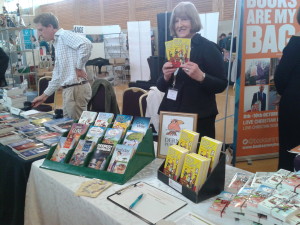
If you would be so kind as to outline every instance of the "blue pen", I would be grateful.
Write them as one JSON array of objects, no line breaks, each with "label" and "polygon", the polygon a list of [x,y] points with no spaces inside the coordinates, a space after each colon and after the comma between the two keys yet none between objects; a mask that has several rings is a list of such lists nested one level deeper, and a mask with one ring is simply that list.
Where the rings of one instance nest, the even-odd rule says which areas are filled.
[{"label": "blue pen", "polygon": [[143,195],[142,193],[141,195],[139,195],[135,201],[129,206],[129,209],[131,209],[142,199]]}]

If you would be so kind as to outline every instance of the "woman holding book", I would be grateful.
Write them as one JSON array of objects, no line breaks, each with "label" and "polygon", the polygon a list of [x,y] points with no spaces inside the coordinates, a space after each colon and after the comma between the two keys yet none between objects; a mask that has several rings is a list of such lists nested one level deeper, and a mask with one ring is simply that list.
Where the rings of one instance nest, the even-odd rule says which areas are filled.
[{"label": "woman holding book", "polygon": [[[281,97],[279,104],[278,125],[279,123],[279,168],[294,171],[294,166],[293,162],[295,154],[287,152],[296,146],[300,145],[300,135],[299,131],[300,123],[300,107],[299,103],[300,99],[300,94],[299,90],[300,84],[300,56],[299,52],[300,48],[300,32],[299,32],[291,37],[287,45],[283,50],[283,54],[275,73],[274,78],[276,89],[278,93]],[[300,7],[297,14],[297,21],[300,26]]]},{"label": "woman holding book", "polygon": [[227,85],[226,73],[222,55],[217,45],[201,36],[198,32],[201,28],[201,24],[198,12],[194,5],[189,2],[181,2],[173,10],[170,21],[170,31],[173,36],[177,38],[186,38],[191,39],[191,47],[190,60],[182,65],[178,69],[170,62],[166,62],[163,66],[162,70],[163,74],[157,81],[157,88],[165,94],[158,111],[184,112],[189,113],[197,113],[198,117],[197,132],[199,132],[201,137],[205,135],[215,139],[215,119],[218,112],[215,98],[215,94],[223,92]]}]

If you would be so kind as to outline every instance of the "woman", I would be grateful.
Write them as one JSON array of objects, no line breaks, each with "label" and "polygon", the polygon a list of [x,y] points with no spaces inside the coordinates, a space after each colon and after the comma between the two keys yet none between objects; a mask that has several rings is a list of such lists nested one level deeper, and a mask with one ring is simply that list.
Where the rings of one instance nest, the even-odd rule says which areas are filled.
[{"label": "woman", "polygon": [[[279,104],[279,114],[278,118],[279,122],[279,168],[286,169],[294,172],[293,160],[295,155],[286,151],[295,147],[300,144],[300,134],[299,130],[300,126],[300,103],[300,94],[299,90],[300,84],[300,32],[292,36],[292,37],[283,51],[283,55],[277,68],[274,76],[275,84],[277,91],[281,96]],[[300,24],[300,8],[298,9],[297,18],[298,24]]]},{"label": "woman", "polygon": [[215,98],[215,94],[224,91],[227,85],[226,73],[224,67],[222,55],[216,44],[204,38],[196,32],[200,31],[201,25],[198,12],[193,4],[189,2],[180,2],[174,9],[171,16],[170,25],[171,34],[177,38],[191,38],[191,50],[190,61],[180,66],[178,71],[173,67],[171,62],[166,62],[163,66],[162,70],[163,74],[157,81],[157,86],[160,91],[165,92],[164,97],[158,111],[168,111],[177,112],[198,113],[198,119],[197,132],[199,132],[201,137],[205,135],[215,139],[215,119],[218,112]]}]

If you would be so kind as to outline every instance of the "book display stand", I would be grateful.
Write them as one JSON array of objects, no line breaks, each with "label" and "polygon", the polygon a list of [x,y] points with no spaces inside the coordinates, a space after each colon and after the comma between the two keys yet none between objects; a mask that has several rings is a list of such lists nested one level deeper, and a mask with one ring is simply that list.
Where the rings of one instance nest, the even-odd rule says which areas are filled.
[{"label": "book display stand", "polygon": [[123,184],[125,183],[134,176],[147,165],[155,159],[152,130],[148,129],[142,141],[139,145],[134,155],[130,160],[127,166],[127,168],[124,174],[113,173],[105,170],[98,170],[91,168],[87,167],[92,155],[93,151],[89,153],[85,161],[84,166],[75,166],[68,163],[75,149],[70,150],[67,155],[65,163],[58,162],[50,160],[55,150],[56,146],[52,147],[49,152],[41,167],[47,169],[61,172],[75,175],[82,176],[89,178],[96,178],[108,181],[119,184]]},{"label": "book display stand", "polygon": [[165,174],[163,173],[164,165],[165,162],[163,162],[158,171],[158,179],[161,180],[161,181],[174,189],[179,192],[194,203],[198,203],[205,200],[217,195],[224,190],[225,178],[225,173],[226,157],[224,153],[221,153],[219,161],[217,165],[214,169],[209,175],[203,185],[197,193],[190,189],[184,186],[183,186],[178,182],[172,179]]}]

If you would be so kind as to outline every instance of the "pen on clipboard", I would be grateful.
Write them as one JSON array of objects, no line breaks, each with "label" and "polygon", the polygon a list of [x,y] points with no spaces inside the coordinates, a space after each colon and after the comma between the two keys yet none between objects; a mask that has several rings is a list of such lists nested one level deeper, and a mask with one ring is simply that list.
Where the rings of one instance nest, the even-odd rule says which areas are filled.
[{"label": "pen on clipboard", "polygon": [[129,207],[129,209],[131,209],[142,199],[143,195],[142,193],[141,195],[139,195],[136,199]]}]

